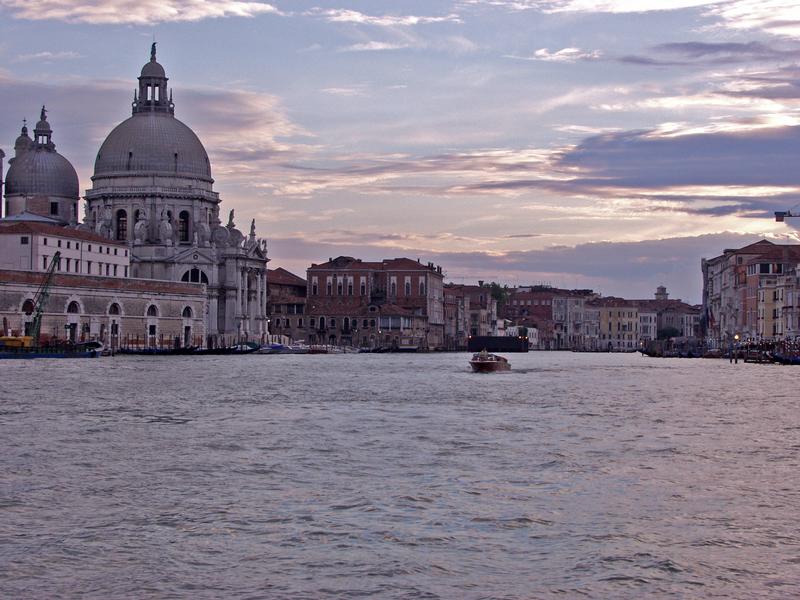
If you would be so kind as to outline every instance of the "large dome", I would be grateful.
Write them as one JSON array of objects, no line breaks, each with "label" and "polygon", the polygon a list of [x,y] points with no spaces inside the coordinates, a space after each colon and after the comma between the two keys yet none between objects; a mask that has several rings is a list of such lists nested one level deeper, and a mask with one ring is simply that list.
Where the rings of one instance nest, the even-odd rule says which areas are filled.
[{"label": "large dome", "polygon": [[211,182],[211,172],[208,156],[201,142],[195,133],[187,126],[170,114],[162,112],[137,112],[112,130],[100,148],[95,164],[94,179],[100,176],[111,175],[149,175],[158,174],[205,179]]},{"label": "large dome", "polygon": [[52,196],[75,199],[79,199],[79,181],[76,171],[68,160],[56,152],[44,148],[28,150],[11,161],[6,177],[5,187],[6,195],[41,196]]}]

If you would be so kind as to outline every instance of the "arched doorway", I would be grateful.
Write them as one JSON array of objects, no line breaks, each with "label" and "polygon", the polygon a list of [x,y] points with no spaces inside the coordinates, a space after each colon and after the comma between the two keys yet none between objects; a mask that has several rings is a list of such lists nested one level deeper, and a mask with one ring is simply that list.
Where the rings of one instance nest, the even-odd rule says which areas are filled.
[{"label": "arched doorway", "polygon": [[66,337],[69,342],[74,343],[77,341],[77,336],[79,324],[79,315],[81,311],[79,303],[76,301],[70,301],[67,307],[68,320],[65,328]]}]

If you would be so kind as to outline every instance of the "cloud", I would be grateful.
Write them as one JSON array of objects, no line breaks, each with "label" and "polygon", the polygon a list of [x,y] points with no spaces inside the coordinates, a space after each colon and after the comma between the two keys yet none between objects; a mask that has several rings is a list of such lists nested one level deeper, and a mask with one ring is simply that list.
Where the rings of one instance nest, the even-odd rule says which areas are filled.
[{"label": "cloud", "polygon": [[[800,48],[796,47],[780,48],[773,47],[759,42],[750,42],[744,43],[732,42],[710,43],[705,42],[689,41],[656,45],[649,50],[657,56],[639,55],[629,55],[618,58],[619,62],[642,65],[665,66],[680,66],[706,64],[718,65],[757,62],[762,63],[767,60],[787,62],[800,59]],[[666,56],[671,58],[661,58]]]},{"label": "cloud", "polygon": [[451,14],[443,16],[422,16],[410,15],[400,16],[390,15],[372,16],[354,10],[344,9],[315,9],[305,14],[319,16],[330,22],[339,23],[350,23],[383,27],[407,27],[447,22],[458,23],[462,22],[459,16],[455,14]]},{"label": "cloud", "polygon": [[596,60],[602,57],[600,51],[585,51],[579,48],[564,48],[555,52],[550,52],[549,49],[542,48],[535,51],[532,56],[528,56],[506,55],[506,58],[512,58],[522,60],[538,61],[559,62],[568,63],[586,60]]},{"label": "cloud", "polygon": [[103,0],[0,0],[0,7],[7,9],[14,18],[30,20],[58,20],[73,23],[87,23],[96,25],[109,24],[126,24],[143,25],[163,22],[182,21],[196,21],[210,18],[233,17],[254,17],[261,14],[280,14],[277,8],[270,4],[253,0],[115,0],[111,2]]},{"label": "cloud", "polygon": [[370,42],[359,43],[341,48],[337,51],[344,52],[364,52],[383,51],[405,49],[411,46],[408,44],[373,41],[368,41]]},{"label": "cloud", "polygon": [[83,58],[83,56],[73,51],[63,51],[57,52],[43,51],[41,52],[19,55],[11,61],[17,63],[22,63],[34,61],[50,62],[64,60],[72,60],[74,59]]}]

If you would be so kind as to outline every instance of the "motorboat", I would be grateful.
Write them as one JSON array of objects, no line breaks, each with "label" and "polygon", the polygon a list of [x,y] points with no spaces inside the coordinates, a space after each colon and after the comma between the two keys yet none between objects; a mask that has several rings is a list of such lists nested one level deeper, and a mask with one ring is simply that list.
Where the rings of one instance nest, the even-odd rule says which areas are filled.
[{"label": "motorboat", "polygon": [[511,367],[510,364],[506,358],[495,354],[489,353],[485,350],[474,354],[469,362],[474,372],[485,373],[504,371],[509,371]]}]

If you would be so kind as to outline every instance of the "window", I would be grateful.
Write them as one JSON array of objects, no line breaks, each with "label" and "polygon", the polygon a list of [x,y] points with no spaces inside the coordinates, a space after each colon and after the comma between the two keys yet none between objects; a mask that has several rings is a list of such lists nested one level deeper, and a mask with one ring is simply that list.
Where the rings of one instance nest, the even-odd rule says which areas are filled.
[{"label": "window", "polygon": [[185,273],[182,277],[182,281],[187,282],[208,284],[209,282],[208,278],[204,272],[197,268],[193,268]]},{"label": "window", "polygon": [[109,276],[110,272],[110,266],[109,264],[105,264],[105,275],[108,276]]},{"label": "window", "polygon": [[113,265],[113,275],[116,277],[118,274],[118,265],[114,264],[116,265]]},{"label": "window", "polygon": [[331,296],[332,294],[332,282],[330,278],[328,278],[326,284],[326,295]]},{"label": "window", "polygon": [[47,238],[43,238],[43,245],[47,246],[48,244],[48,240]]},{"label": "window", "polygon": [[114,248],[114,255],[117,256],[118,254],[118,249],[116,248]]},{"label": "window", "polygon": [[70,270],[71,260],[70,258],[66,258],[66,269],[65,267],[66,272],[69,272]]},{"label": "window", "polygon": [[301,328],[303,327],[303,318],[301,317],[302,318],[298,318],[298,327]]},{"label": "window", "polygon": [[119,315],[121,311],[120,307],[117,303],[113,303],[109,306],[108,313],[110,315]]},{"label": "window", "polygon": [[71,242],[69,241],[67,241],[66,245],[67,249],[70,249],[71,247]]},{"label": "window", "polygon": [[193,314],[191,307],[187,306],[183,309],[182,313],[182,317],[185,318],[192,318]]},{"label": "window", "polygon": [[80,260],[76,259],[75,262],[75,271],[76,273],[80,273],[81,271],[80,264]]},{"label": "window", "polygon": [[59,248],[62,247],[62,240],[58,240],[57,245]]},{"label": "window", "polygon": [[92,250],[92,246],[90,243],[88,246],[88,251],[91,252]]},{"label": "window", "polygon": [[44,255],[43,258],[43,266],[42,264],[43,269],[47,269],[48,265],[48,256]]},{"label": "window", "polygon": [[29,243],[29,237],[27,236],[21,236],[20,240],[20,244],[23,245],[28,245]]},{"label": "window", "polygon": [[71,301],[73,302],[70,302],[67,308],[67,313],[74,314],[76,314],[80,313],[80,308],[79,304],[75,301]]},{"label": "window", "polygon": [[348,296],[353,296],[353,282],[352,278],[348,278]]},{"label": "window", "polygon": [[149,305],[146,312],[146,316],[151,317],[157,317],[158,315],[158,310],[156,306],[151,304],[152,305]]},{"label": "window", "polygon": [[423,297],[426,293],[425,288],[425,281],[424,279],[420,279],[419,284],[419,294]]},{"label": "window", "polygon": [[363,319],[362,324],[364,328],[367,328],[369,325],[369,321],[367,319]]},{"label": "window", "polygon": [[59,203],[57,202],[50,202],[50,214],[53,215],[58,215],[59,211]]},{"label": "window", "polygon": [[128,250],[125,250],[124,252],[124,256],[127,257],[128,255]]},{"label": "window", "polygon": [[411,285],[410,281],[406,280],[404,286],[404,291],[406,296],[410,296],[411,294]]},{"label": "window", "polygon": [[309,323],[310,321],[310,327],[315,327],[315,325],[316,321],[314,317],[311,317]]},{"label": "window", "polygon": [[362,281],[360,283],[360,295],[362,296],[366,295],[366,285],[365,280],[364,282],[362,277]]},{"label": "window", "polygon": [[312,279],[311,294],[315,296],[318,294],[318,281],[317,277],[312,277]]},{"label": "window", "polygon": [[110,248],[108,247],[106,247],[106,254],[110,254]]},{"label": "window", "polygon": [[190,217],[188,211],[182,211],[179,213],[178,224],[178,233],[179,241],[185,243],[189,241],[189,221]]},{"label": "window", "polygon": [[341,296],[342,294],[343,296],[343,282],[340,278],[337,281],[337,295]]},{"label": "window", "polygon": [[34,303],[32,299],[28,299],[23,303],[22,310],[26,315],[30,315],[34,312],[35,307]]},{"label": "window", "polygon": [[128,266],[125,266],[124,269],[124,277],[127,278],[128,276]]},{"label": "window", "polygon": [[92,261],[87,261],[87,274],[91,274],[92,268]]}]

